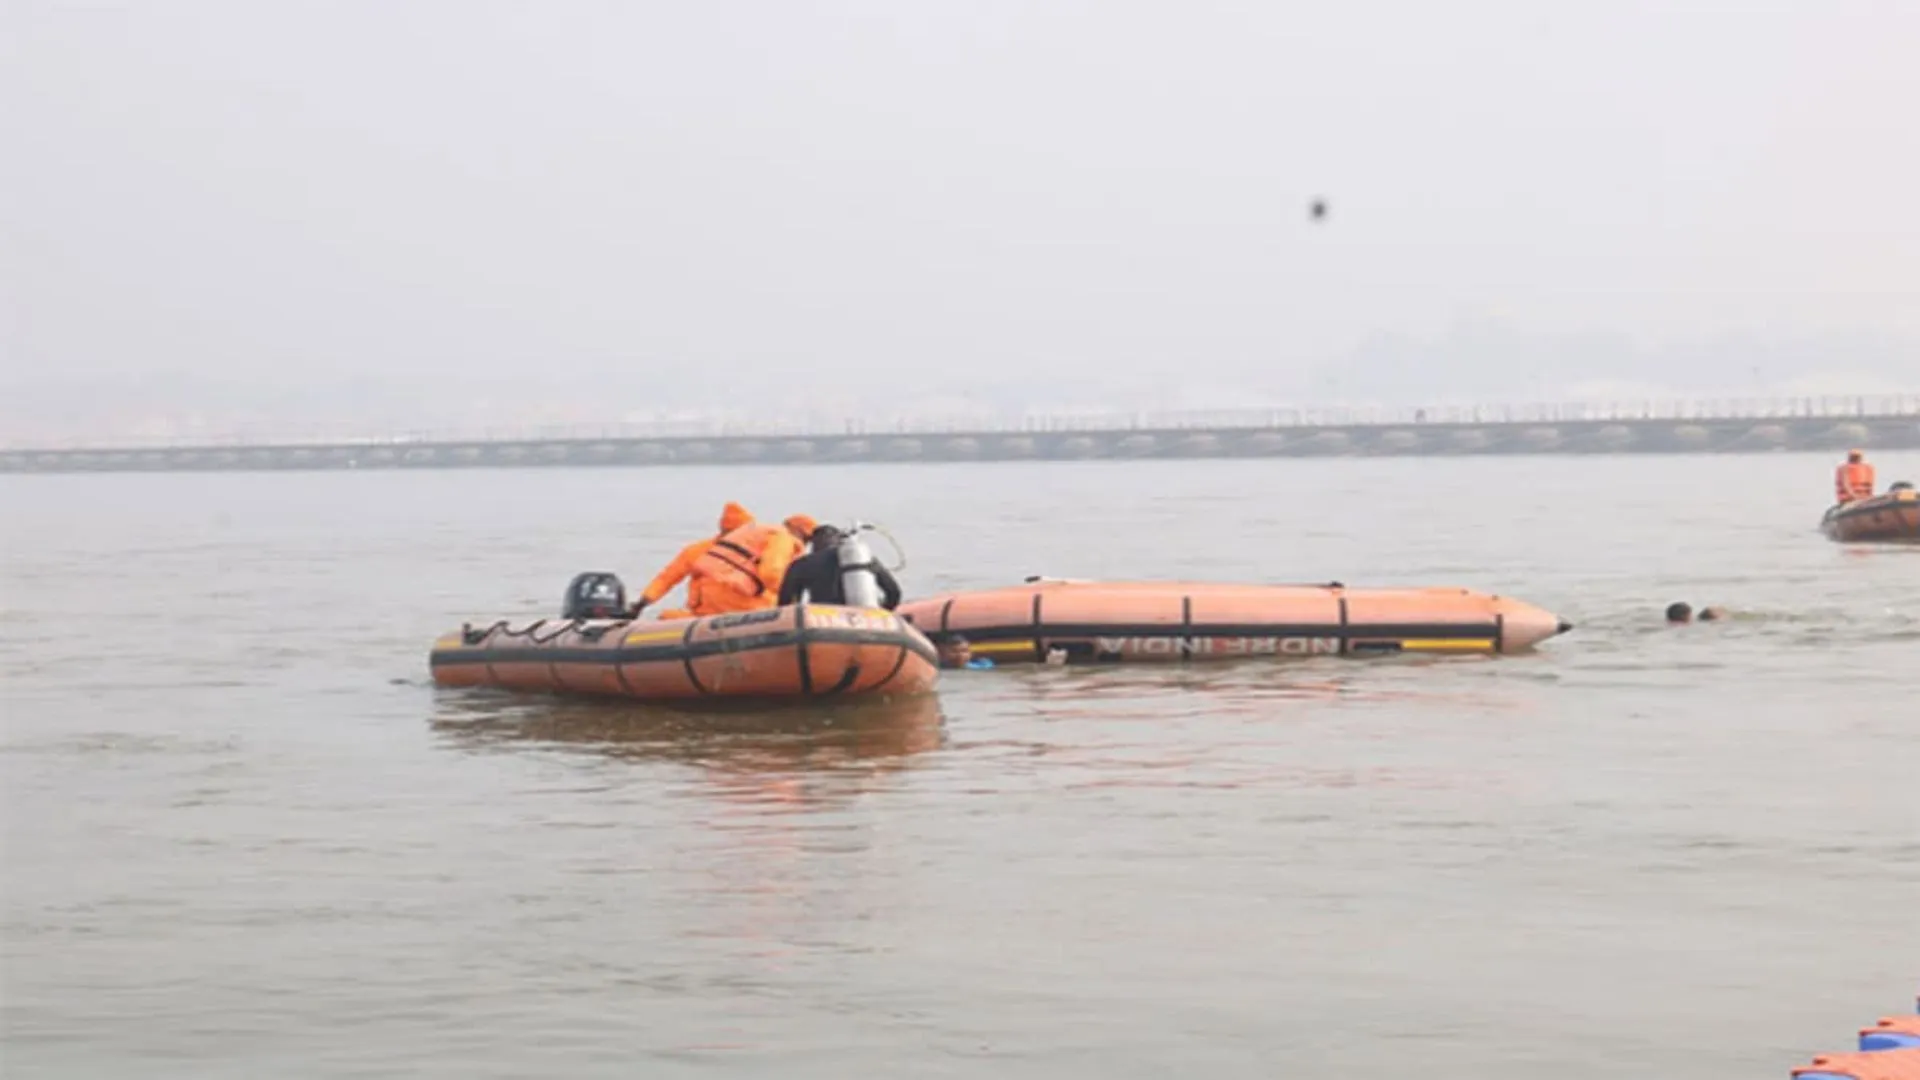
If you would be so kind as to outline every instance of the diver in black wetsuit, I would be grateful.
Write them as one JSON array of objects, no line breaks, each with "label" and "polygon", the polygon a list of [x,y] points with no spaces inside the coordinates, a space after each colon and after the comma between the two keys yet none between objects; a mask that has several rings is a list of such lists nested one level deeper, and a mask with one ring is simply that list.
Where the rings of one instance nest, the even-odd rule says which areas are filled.
[{"label": "diver in black wetsuit", "polygon": [[[844,534],[834,525],[820,524],[813,533],[809,552],[791,563],[783,579],[777,603],[782,606],[799,602],[803,594],[809,602],[820,604],[846,604],[837,547]],[[870,567],[883,594],[882,608],[894,611],[902,597],[901,589],[889,570],[876,559]]]}]

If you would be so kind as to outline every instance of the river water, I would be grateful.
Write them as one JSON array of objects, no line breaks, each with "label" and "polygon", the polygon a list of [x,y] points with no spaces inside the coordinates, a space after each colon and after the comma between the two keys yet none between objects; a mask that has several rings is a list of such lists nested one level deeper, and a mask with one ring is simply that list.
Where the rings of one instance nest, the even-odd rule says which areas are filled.
[{"label": "river water", "polygon": [[[1920,550],[1849,549],[1817,535],[1834,461],[1819,455],[1378,459],[799,468],[0,477],[4,825],[0,1072],[9,1077],[1158,1077],[1167,1075],[1775,1078],[1885,1013],[1911,1010],[1920,978]],[[937,697],[913,706],[716,719],[433,689],[424,664],[430,639],[467,618],[552,612],[575,570],[615,569],[635,588],[682,543],[706,531],[726,498],[772,516],[880,519],[902,538],[909,594],[1045,575],[1461,585],[1521,596],[1578,624],[1533,656],[947,673]],[[1666,628],[1660,610],[1672,599],[1729,607],[1729,622]],[[1885,455],[1880,477],[1920,479],[1920,455]]]}]

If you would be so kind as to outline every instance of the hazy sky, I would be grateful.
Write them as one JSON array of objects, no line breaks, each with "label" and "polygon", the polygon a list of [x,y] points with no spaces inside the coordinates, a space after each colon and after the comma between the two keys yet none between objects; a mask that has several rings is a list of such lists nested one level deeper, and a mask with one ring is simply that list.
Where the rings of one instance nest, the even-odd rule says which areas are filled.
[{"label": "hazy sky", "polygon": [[[1632,2],[1621,0],[1415,0],[1324,4],[1014,0],[724,3],[206,0],[0,1],[0,115],[5,137],[1,390],[16,425],[82,399],[154,407],[351,409],[354,400],[616,398],[623,404],[777,402],[790,384],[819,383],[810,400],[872,401],[975,389],[1015,403],[1151,394],[1172,401],[1180,387],[1355,398],[1535,390],[1609,381],[1750,388],[1843,379],[1920,389],[1920,1]],[[1304,207],[1324,193],[1332,215],[1315,227]]]}]

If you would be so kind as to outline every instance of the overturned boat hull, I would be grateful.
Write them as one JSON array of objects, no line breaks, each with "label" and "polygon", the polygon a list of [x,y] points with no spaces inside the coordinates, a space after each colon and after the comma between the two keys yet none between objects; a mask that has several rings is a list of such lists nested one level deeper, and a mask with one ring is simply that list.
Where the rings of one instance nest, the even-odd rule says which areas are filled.
[{"label": "overturned boat hull", "polygon": [[1004,588],[945,594],[902,604],[898,613],[936,642],[963,635],[974,654],[999,662],[1044,662],[1056,650],[1067,663],[1216,660],[1326,656],[1377,656],[1407,653],[1511,653],[1524,651],[1572,627],[1552,613],[1525,602],[1457,588],[1350,589],[1340,585],[1271,585],[1192,582],[1121,582],[1038,580]]}]

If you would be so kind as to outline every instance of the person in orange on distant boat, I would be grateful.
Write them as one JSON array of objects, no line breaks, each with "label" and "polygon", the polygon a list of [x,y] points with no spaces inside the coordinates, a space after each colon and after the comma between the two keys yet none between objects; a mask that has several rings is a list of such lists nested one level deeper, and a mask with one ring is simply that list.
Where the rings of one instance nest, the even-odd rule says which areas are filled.
[{"label": "person in orange on distant boat", "polygon": [[[701,555],[728,533],[755,521],[754,516],[738,503],[729,501],[724,506],[719,518],[718,530],[713,536],[700,539],[688,544],[647,585],[629,611],[630,616],[637,618],[644,609],[658,602],[691,574],[692,568]],[[688,617],[698,604],[699,581],[688,581],[688,609],[659,613],[660,618]]]},{"label": "person in orange on distant boat", "polygon": [[1865,461],[1862,450],[1854,449],[1849,451],[1846,462],[1835,470],[1836,503],[1843,504],[1872,497],[1874,493],[1875,474],[1873,466]]},{"label": "person in orange on distant boat", "polygon": [[817,524],[811,516],[795,513],[776,526],[758,522],[747,523],[714,540],[691,564],[689,583],[689,613],[695,617],[767,609],[778,606],[778,591],[789,567],[812,536]]}]

